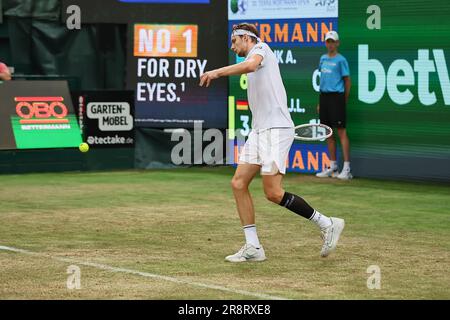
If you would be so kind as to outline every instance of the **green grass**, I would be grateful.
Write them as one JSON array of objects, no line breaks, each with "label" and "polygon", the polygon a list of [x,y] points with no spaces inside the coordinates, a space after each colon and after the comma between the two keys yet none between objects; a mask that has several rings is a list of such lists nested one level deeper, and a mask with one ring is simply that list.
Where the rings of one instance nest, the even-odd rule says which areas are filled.
[{"label": "green grass", "polygon": [[[0,245],[25,249],[35,252],[121,267],[193,281],[295,299],[450,299],[450,189],[448,185],[380,181],[361,179],[345,182],[292,174],[287,175],[284,186],[287,191],[301,195],[314,207],[325,214],[346,218],[346,227],[336,252],[325,260],[319,257],[321,242],[316,226],[281,207],[271,204],[264,197],[259,176],[251,186],[257,213],[258,232],[268,257],[267,262],[255,264],[230,264],[223,261],[225,256],[236,251],[244,241],[229,184],[233,172],[231,168],[197,168],[160,171],[125,171],[117,172],[13,175],[0,176]],[[251,297],[209,289],[205,289],[127,274],[110,272],[82,266],[81,290],[67,290],[66,285],[68,264],[45,258],[0,251],[0,299],[242,299]],[[366,283],[369,275],[365,272],[371,264],[381,267],[381,290],[368,290]]]}]

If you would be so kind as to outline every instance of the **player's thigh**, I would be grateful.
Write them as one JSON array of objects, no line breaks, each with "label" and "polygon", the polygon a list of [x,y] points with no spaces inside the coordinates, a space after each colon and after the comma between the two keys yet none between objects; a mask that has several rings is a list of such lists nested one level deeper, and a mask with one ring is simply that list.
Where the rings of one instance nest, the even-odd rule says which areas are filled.
[{"label": "player's thigh", "polygon": [[322,94],[320,95],[319,106],[320,104],[319,113],[319,118],[321,123],[327,125],[331,125],[329,117],[330,100],[328,95],[324,94]]},{"label": "player's thigh", "polygon": [[244,163],[239,163],[231,182],[233,189],[238,189],[236,190],[247,188],[248,186],[259,171],[260,171],[261,167],[260,165]]},{"label": "player's thigh", "polygon": [[337,128],[345,128],[346,126],[346,110],[345,95],[343,94],[335,94],[332,103],[332,105],[329,110],[329,119],[332,125],[332,127]]}]

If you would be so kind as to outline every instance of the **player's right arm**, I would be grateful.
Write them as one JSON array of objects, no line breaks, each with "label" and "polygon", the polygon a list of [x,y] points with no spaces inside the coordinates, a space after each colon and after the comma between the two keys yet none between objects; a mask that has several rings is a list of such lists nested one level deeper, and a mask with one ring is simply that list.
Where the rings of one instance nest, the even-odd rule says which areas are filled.
[{"label": "player's right arm", "polygon": [[200,86],[204,86],[209,87],[211,81],[219,78],[234,75],[240,75],[250,73],[256,71],[258,67],[262,62],[263,56],[258,54],[254,54],[245,61],[240,63],[209,71],[205,73],[201,76],[200,82]]}]

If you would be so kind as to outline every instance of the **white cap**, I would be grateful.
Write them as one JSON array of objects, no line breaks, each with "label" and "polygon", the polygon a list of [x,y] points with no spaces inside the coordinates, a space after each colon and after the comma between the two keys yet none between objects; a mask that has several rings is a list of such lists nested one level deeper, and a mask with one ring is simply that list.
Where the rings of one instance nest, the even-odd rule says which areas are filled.
[{"label": "white cap", "polygon": [[325,41],[326,41],[330,39],[335,41],[339,41],[339,36],[337,32],[335,31],[330,31],[326,33],[325,37]]}]

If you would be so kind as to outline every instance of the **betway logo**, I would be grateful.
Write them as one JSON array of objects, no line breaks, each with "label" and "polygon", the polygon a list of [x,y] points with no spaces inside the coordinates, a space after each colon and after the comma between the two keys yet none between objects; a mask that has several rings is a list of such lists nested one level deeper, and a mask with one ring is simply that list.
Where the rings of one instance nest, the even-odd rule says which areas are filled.
[{"label": "betway logo", "polygon": [[[392,62],[387,71],[379,60],[373,58],[369,58],[369,45],[358,45],[358,76],[359,80],[358,89],[358,97],[360,101],[370,104],[378,103],[384,95],[386,90],[391,100],[398,105],[405,105],[412,101],[416,93],[420,103],[427,106],[436,104],[438,97],[442,95],[445,105],[450,105],[450,83],[448,71],[443,49],[419,49],[417,59],[413,61],[413,66],[407,60],[399,59]],[[430,91],[430,74],[437,72],[440,86],[440,91]],[[369,77],[372,72],[375,80],[373,89],[369,87]]]}]

